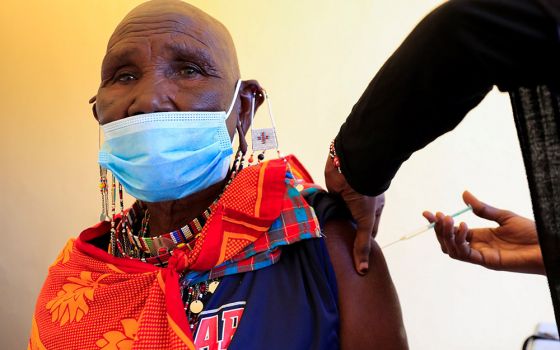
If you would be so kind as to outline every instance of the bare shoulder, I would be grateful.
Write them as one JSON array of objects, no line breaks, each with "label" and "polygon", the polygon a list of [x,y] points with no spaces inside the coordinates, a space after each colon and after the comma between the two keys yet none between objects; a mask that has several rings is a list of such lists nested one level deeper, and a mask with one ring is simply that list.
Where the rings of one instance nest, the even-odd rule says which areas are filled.
[{"label": "bare shoulder", "polygon": [[323,227],[326,238],[326,245],[334,268],[338,286],[341,323],[341,341],[342,349],[373,349],[396,350],[408,349],[406,334],[403,323],[401,309],[397,293],[389,273],[386,262],[379,246],[374,241],[370,257],[370,271],[364,276],[357,275],[353,266],[352,252],[355,233],[354,228],[348,220],[328,220]]}]

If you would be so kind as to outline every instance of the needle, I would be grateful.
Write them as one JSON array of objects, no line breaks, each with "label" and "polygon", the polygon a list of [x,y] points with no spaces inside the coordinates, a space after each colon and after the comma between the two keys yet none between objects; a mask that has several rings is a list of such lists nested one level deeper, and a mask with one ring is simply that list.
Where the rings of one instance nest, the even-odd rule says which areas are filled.
[{"label": "needle", "polygon": [[[435,222],[434,222],[415,231],[409,234],[403,236],[397,240],[389,243],[383,246],[381,249],[384,249],[397,243],[403,241],[411,239],[425,232],[426,232],[435,227]],[[469,204],[467,207],[451,215],[452,219],[462,214],[471,210],[472,210],[472,208]]]}]

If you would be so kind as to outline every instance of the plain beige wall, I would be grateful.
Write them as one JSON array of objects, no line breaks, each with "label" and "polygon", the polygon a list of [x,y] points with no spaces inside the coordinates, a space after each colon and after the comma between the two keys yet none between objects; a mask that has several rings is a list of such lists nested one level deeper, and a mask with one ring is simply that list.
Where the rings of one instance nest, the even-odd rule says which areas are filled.
[{"label": "plain beige wall", "polygon": [[[0,92],[2,125],[0,139],[1,182],[0,215],[3,242],[0,263],[0,349],[23,349],[25,345],[35,300],[50,264],[66,240],[97,220],[100,209],[96,160],[98,131],[87,101],[97,90],[100,64],[108,37],[119,20],[140,1],[124,0],[35,0],[23,2],[13,0],[0,3]],[[192,2],[218,18],[229,28],[237,45],[243,78],[257,78],[270,92],[278,125],[281,147],[286,152],[296,152],[320,183],[328,144],[356,100],[376,71],[422,16],[440,2],[435,0],[357,0],[197,1]],[[517,349],[538,321],[554,319],[544,277],[494,272],[452,261],[441,253],[431,233],[412,241],[395,246],[385,252],[399,293],[412,349]],[[423,209],[454,211],[462,207],[460,192],[467,187],[489,202],[531,216],[528,190],[507,96],[494,92],[452,133],[441,138],[404,165],[387,194],[387,204],[378,239],[383,244],[424,224],[420,214]],[[471,216],[465,216],[473,225],[481,222]],[[257,122],[264,124],[264,113]]]}]

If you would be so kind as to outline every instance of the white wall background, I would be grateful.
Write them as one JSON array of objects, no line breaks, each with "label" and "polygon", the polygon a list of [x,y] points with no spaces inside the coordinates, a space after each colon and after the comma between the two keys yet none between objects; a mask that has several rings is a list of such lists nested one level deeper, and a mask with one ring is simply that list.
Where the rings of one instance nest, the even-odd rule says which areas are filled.
[{"label": "white wall background", "polygon": [[[24,349],[34,303],[49,264],[67,239],[95,221],[99,213],[96,160],[97,129],[86,102],[96,89],[104,46],[114,26],[139,0],[40,1],[35,0],[27,3],[4,2],[0,6],[0,39],[4,47],[0,60],[0,100],[3,106],[0,115],[3,124],[0,151],[2,194],[0,198],[3,250],[0,266],[0,349]],[[320,183],[330,140],[373,75],[419,20],[440,2],[429,0],[313,0],[301,1],[197,0],[192,3],[218,18],[230,29],[237,46],[243,77],[258,79],[271,95],[283,151],[296,153]],[[387,249],[386,255],[401,301],[411,349],[490,349],[494,350],[519,349],[524,338],[530,334],[537,322],[554,320],[545,277],[495,272],[453,261],[442,254],[433,234],[429,234]],[[421,216],[423,209],[453,212],[463,207],[460,194],[466,188],[487,202],[532,216],[526,179],[507,95],[495,91],[451,133],[442,137],[405,163],[387,194],[387,204],[377,240],[382,245],[425,224]],[[486,225],[468,214],[463,217],[471,226]],[[265,114],[260,114],[258,123],[264,123]]]}]

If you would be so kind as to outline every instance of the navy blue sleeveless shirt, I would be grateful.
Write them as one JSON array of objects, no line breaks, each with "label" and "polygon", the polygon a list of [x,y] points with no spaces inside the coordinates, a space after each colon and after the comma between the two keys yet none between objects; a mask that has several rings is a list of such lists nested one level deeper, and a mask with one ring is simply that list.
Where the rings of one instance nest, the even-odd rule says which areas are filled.
[{"label": "navy blue sleeveless shirt", "polygon": [[[283,247],[280,261],[273,265],[256,271],[224,277],[199,316],[198,325],[193,335],[197,349],[214,350],[250,350],[254,349],[281,350],[332,350],[340,348],[339,331],[339,312],[336,280],[327,249],[323,238],[305,240],[295,244]],[[331,210],[323,210],[317,207],[317,203],[325,204],[332,210],[331,201],[324,199],[325,194],[318,193],[320,198],[305,198],[315,207],[321,226]]]}]

